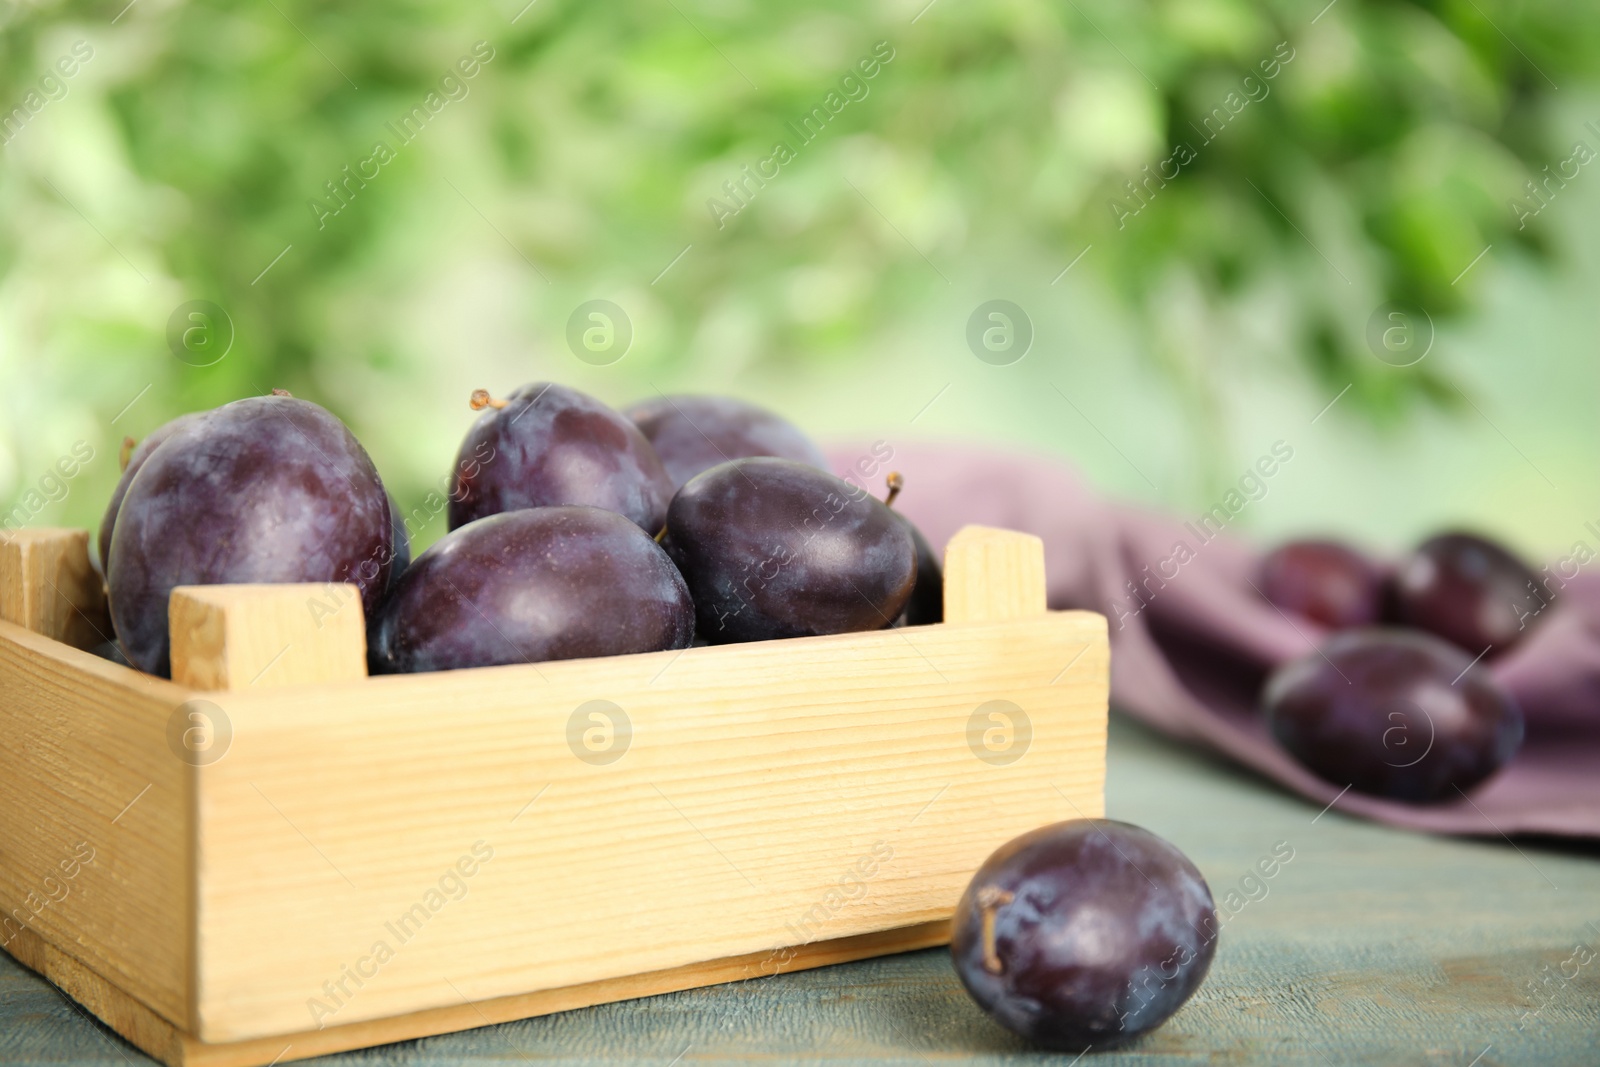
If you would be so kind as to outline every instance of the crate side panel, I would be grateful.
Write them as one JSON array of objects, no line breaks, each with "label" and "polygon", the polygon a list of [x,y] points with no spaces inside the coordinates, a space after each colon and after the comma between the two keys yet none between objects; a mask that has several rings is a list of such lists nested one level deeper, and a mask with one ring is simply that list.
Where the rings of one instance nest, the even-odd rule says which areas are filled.
[{"label": "crate side panel", "polygon": [[780,967],[784,947],[946,919],[975,867],[1004,840],[1049,821],[1102,814],[1108,662],[1103,618],[1078,612],[1008,622],[976,623],[280,690],[211,695],[233,723],[229,754],[198,771],[198,1032],[202,1041],[239,1041],[764,952]]},{"label": "crate side panel", "polygon": [[188,1021],[188,862],[186,765],[167,747],[168,718],[183,704],[183,691],[9,624],[0,623],[0,909],[0,944],[28,930],[130,991],[156,1012],[181,1026]]}]

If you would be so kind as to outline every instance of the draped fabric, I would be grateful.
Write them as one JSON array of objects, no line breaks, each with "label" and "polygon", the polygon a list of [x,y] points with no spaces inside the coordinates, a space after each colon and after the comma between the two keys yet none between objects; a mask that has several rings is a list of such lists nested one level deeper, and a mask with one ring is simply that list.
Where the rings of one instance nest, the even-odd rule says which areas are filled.
[{"label": "draped fabric", "polygon": [[[1312,652],[1328,632],[1304,618],[1286,616],[1261,596],[1254,583],[1261,551],[1217,519],[1203,525],[1109,500],[1089,487],[1075,470],[1062,461],[962,444],[897,442],[887,465],[905,475],[905,490],[894,505],[918,525],[937,552],[960,526],[977,523],[1034,533],[1044,540],[1050,607],[1098,610],[1110,620],[1113,707],[1189,744],[1215,751],[1317,804],[1402,827],[1447,834],[1488,835],[1531,833],[1600,838],[1600,573],[1573,579],[1522,643],[1484,666],[1516,699],[1527,720],[1526,742],[1509,765],[1469,794],[1433,805],[1403,804],[1342,790],[1305,770],[1273,741],[1256,707],[1260,685],[1273,667]],[[835,471],[861,484],[860,458],[876,454],[871,446],[831,451]]]}]

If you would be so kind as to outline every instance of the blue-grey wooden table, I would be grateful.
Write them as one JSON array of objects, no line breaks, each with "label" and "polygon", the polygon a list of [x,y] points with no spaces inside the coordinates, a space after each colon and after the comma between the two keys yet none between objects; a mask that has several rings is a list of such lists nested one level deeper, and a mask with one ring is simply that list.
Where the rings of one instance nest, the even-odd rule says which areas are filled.
[{"label": "blue-grey wooden table", "polygon": [[[1125,719],[1113,718],[1109,761],[1108,812],[1166,836],[1197,862],[1227,916],[1211,976],[1189,1004],[1161,1029],[1130,1048],[1088,1057],[1087,1064],[1451,1065],[1464,1067],[1523,1064],[1600,1065],[1600,849],[1500,839],[1450,840],[1385,829],[1310,806],[1219,762],[1177,747]],[[327,1058],[341,1067],[630,1063],[682,1067],[737,1063],[920,1064],[1073,1062],[1033,1051],[992,1024],[966,999],[942,949],[594,1008]],[[0,1063],[146,1067],[151,1061],[84,1014],[41,979],[0,953]],[[1255,864],[1284,841],[1294,857],[1268,881],[1253,875]]]}]

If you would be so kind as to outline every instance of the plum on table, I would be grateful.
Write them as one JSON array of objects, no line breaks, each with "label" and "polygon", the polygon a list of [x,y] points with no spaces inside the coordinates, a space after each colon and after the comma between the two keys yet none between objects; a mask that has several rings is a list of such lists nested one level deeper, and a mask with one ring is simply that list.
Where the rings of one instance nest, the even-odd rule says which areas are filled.
[{"label": "plum on table", "polygon": [[1194,865],[1176,847],[1142,828],[1114,820],[1078,819],[1036,829],[1005,844],[982,864],[959,902],[953,921],[951,951],[959,979],[977,1004],[1006,1028],[1039,1045],[1072,1053],[1118,1046],[1162,1024],[1194,993],[1206,975],[1216,950],[1217,919],[1210,889]]}]

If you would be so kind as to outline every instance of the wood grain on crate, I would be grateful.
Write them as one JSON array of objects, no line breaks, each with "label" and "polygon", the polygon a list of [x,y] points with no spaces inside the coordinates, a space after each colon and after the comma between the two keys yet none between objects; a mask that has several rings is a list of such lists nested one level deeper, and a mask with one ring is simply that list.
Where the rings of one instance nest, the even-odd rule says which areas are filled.
[{"label": "wood grain on crate", "polygon": [[365,627],[356,586],[344,584],[332,585],[250,585],[179,587],[170,599],[169,623],[172,643],[172,676],[177,683],[201,690],[266,688],[318,682],[359,680],[366,678]]},{"label": "wood grain on crate", "polygon": [[91,648],[110,639],[111,629],[100,577],[89,562],[90,536],[87,531],[21,529],[0,534],[0,619],[77,648]]},{"label": "wood grain on crate", "polygon": [[[946,918],[971,872],[997,843],[1058,816],[1063,791],[1089,815],[1101,812],[1107,669],[1104,619],[1084,613],[1042,613],[1029,617],[902,630],[323,685],[296,691],[215,693],[214,700],[232,722],[235,740],[227,759],[199,769],[197,1035],[210,1042],[234,1041],[595,982]],[[1028,602],[1012,585],[1041,579],[993,550],[997,533],[974,530],[952,542],[947,564],[954,577],[983,568],[1006,617]],[[996,699],[1021,707],[1032,721],[1026,756],[1007,766],[974,754],[993,721],[973,713]],[[586,733],[611,719],[616,762],[580,759]],[[845,906],[836,894],[856,891],[852,878],[869,886],[864,897]],[[1061,670],[1086,647],[1091,650],[1069,674]]]},{"label": "wood grain on crate", "polygon": [[804,945],[775,972],[768,952],[587,984],[442,1007],[402,1016],[218,1045],[198,1041],[75,960],[25,930],[12,953],[21,962],[40,973],[139,1048],[170,1067],[254,1067],[465,1030],[595,1005],[804,970],[948,943],[948,923],[942,922]]},{"label": "wood grain on crate", "polygon": [[[1593,1067],[1600,1014],[1600,958],[1579,967],[1576,944],[1600,954],[1600,861],[1595,848],[1441,838],[1381,827],[1302,800],[1179,743],[1160,738],[1126,717],[1112,717],[1108,814],[1145,826],[1180,847],[1201,869],[1221,905],[1228,892],[1238,893],[1209,975],[1195,997],[1165,1025],[1130,1047],[1085,1055],[1076,1067],[1162,1067],[1200,1063],[1317,1067],[1433,1064],[1456,1067]],[[841,1067],[944,1065],[1066,1067],[1073,1059],[1032,1050],[987,1018],[962,992],[946,951],[931,950],[603,1007],[454,1035],[336,1062],[350,1065],[403,1064],[412,1067],[522,1067],[530,1063],[588,1067],[628,1064],[729,1067],[752,1063]],[[0,958],[0,1062],[82,1067],[146,1067],[146,1060],[108,1037],[54,991]],[[1280,840],[1292,843],[1296,857],[1263,890],[1253,865]],[[1057,817],[1074,814],[1063,800]]]},{"label": "wood grain on crate", "polygon": [[[39,944],[19,951],[133,1041],[170,1063],[260,1064],[632,996],[933,944],[970,872],[1000,840],[1062,815],[1101,813],[1107,667],[1104,619],[1083,613],[1044,613],[1042,547],[1036,538],[969,528],[947,550],[948,623],[935,627],[399,678],[363,679],[359,604],[318,612],[331,587],[185,590],[173,597],[175,670],[205,693],[150,679],[20,631],[10,644],[42,656],[43,688],[65,686],[60,705],[83,709],[96,680],[124,687],[86,706],[105,747],[124,734],[136,740],[110,777],[151,763],[152,797],[170,849],[140,851],[137,884],[159,889],[165,945],[151,954],[107,950],[138,916],[86,914],[57,926],[32,923]],[[167,745],[166,722],[191,697],[232,737],[225,759],[193,768]],[[69,759],[32,785],[76,796],[83,767]],[[36,688],[16,669],[7,683]]]},{"label": "wood grain on crate", "polygon": [[[188,1023],[189,861],[187,771],[166,746],[168,719],[186,697],[179,687],[123,668],[16,624],[12,609],[27,604],[20,618],[59,635],[88,640],[71,619],[104,616],[95,596],[101,586],[88,565],[86,534],[51,540],[32,530],[24,552],[0,545],[0,587],[7,588],[7,621],[0,622],[0,868],[0,945],[28,928],[132,992],[152,1009],[171,1020]],[[71,610],[37,595],[41,584],[77,606]]]},{"label": "wood grain on crate", "polygon": [[[982,621],[1034,617],[1047,612],[1044,546],[1040,538],[992,528],[969,526],[958,532],[947,547],[947,561],[953,553],[956,566],[946,566],[944,597],[946,618],[967,621]],[[996,582],[995,575],[1007,575],[1007,581]]]},{"label": "wood grain on crate", "polygon": [[[739,956],[806,938],[807,916],[859,866],[874,867],[864,899],[827,912],[814,936],[832,938],[946,918],[975,866],[1001,841],[1060,816],[1061,790],[1087,815],[1101,813],[1104,710],[1104,652],[1050,683],[1086,644],[1104,646],[1104,622],[1097,616],[1060,614],[1009,623],[972,624],[488,670],[305,688],[289,701],[261,692],[215,694],[236,735],[227,759],[199,769],[199,1035],[214,1042],[303,1029],[317,1020],[311,1001],[333,1006],[332,1022],[365,1019]],[[972,712],[997,698],[1018,704],[1033,719],[1031,749],[1017,764],[994,766],[968,748]],[[631,745],[616,763],[597,766],[577,758],[568,742],[572,716],[595,700],[623,708],[631,723]],[[332,996],[346,969],[377,971],[378,944],[393,950],[377,980]],[[464,861],[472,877],[448,877]],[[598,723],[580,712],[579,731]]]}]

